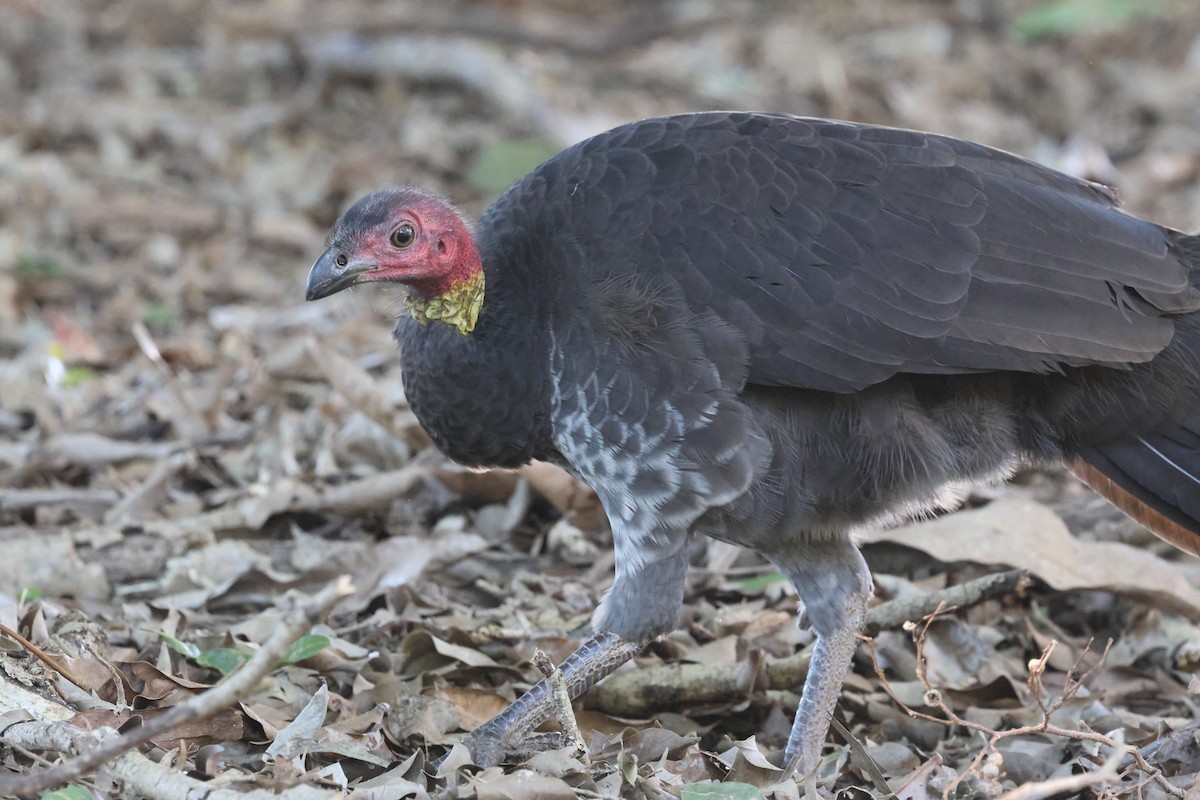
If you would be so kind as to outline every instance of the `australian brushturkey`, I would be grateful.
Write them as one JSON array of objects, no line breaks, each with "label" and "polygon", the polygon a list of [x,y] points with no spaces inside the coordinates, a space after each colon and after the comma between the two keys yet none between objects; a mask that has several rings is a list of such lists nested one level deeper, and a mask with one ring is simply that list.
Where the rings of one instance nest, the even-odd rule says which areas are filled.
[{"label": "australian brushturkey", "polygon": [[[561,152],[511,188],[472,227],[444,197],[412,188],[385,189],[359,200],[344,214],[308,278],[307,297],[318,299],[365,280],[401,283],[409,290],[396,330],[408,400],[428,434],[449,457],[469,465],[515,466],[536,458],[562,464],[597,490],[611,523],[616,551],[616,582],[594,615],[594,634],[563,666],[570,692],[576,696],[677,623],[692,535],[703,534],[754,549],[776,564],[798,591],[819,638],[785,755],[788,767],[812,775],[873,589],[851,531],[940,504],[948,486],[1005,476],[1018,464],[1066,462],[1092,485],[1165,539],[1196,553],[1200,538],[1200,239],[1126,215],[1109,190],[984,146],[928,133],[764,113],[702,113],[641,121],[606,132]],[[549,714],[548,691],[541,683],[466,740],[479,763],[496,762]]]}]

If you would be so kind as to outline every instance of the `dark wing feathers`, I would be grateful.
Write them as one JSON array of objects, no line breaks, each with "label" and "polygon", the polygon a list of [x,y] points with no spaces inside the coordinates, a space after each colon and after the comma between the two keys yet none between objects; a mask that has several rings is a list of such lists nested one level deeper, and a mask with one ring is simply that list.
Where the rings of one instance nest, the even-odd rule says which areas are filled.
[{"label": "dark wing feathers", "polygon": [[997,369],[1042,372],[1092,364],[1124,365],[1150,360],[1173,336],[1170,314],[1200,309],[1200,292],[1189,286],[1189,267],[1174,245],[1177,233],[1122,213],[1112,191],[980,145],[919,132],[768,114],[708,113],[648,120],[616,129],[569,149],[534,173],[557,203],[565,203],[568,224],[585,248],[594,283],[629,274],[674,285],[693,309],[709,309],[748,340],[751,381],[843,392],[864,388],[900,372],[955,373]]}]

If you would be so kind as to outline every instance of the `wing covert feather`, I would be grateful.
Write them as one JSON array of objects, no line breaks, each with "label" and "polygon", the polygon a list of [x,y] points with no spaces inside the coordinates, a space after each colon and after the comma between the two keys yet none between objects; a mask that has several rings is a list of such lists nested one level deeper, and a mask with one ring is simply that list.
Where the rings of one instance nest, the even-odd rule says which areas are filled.
[{"label": "wing covert feather", "polygon": [[1124,366],[1149,360],[1170,341],[1175,326],[1169,315],[1200,309],[1200,293],[1188,283],[1191,268],[1174,243],[1178,233],[1121,212],[1112,191],[981,145],[920,132],[778,115],[720,112],[662,118],[624,126],[569,149],[534,173],[567,206],[566,220],[581,246],[595,284],[636,273],[640,280],[676,286],[689,305],[712,311],[749,344],[749,382],[846,392],[857,390],[902,372],[955,373],[998,369],[1039,372],[1093,364]]}]

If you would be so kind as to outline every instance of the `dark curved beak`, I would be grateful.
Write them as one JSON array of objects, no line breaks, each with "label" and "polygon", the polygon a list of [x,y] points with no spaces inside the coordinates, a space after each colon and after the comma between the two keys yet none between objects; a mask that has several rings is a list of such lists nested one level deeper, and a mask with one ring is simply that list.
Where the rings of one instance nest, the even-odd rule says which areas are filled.
[{"label": "dark curved beak", "polygon": [[[310,301],[326,297],[343,290],[359,282],[362,275],[375,269],[379,266],[373,262],[357,260],[345,260],[344,256],[331,246],[318,258],[311,269],[308,277],[305,298]],[[339,257],[343,257],[343,262],[338,264]]]}]

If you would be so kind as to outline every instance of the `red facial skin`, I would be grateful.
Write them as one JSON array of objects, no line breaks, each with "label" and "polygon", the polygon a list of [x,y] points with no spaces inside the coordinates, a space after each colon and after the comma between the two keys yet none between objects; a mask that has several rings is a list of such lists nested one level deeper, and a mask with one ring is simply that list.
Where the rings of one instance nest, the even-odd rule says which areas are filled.
[{"label": "red facial skin", "polygon": [[[439,296],[482,271],[482,262],[467,225],[454,209],[432,200],[398,206],[392,209],[387,222],[371,229],[356,237],[358,248],[350,257],[376,263],[378,267],[363,275],[362,281],[390,281],[401,282],[428,296]],[[398,247],[391,242],[392,233],[405,223],[413,226],[416,236],[407,247]]]}]

